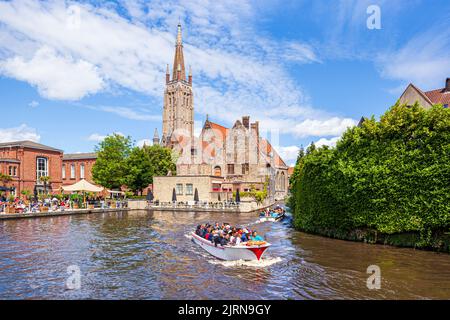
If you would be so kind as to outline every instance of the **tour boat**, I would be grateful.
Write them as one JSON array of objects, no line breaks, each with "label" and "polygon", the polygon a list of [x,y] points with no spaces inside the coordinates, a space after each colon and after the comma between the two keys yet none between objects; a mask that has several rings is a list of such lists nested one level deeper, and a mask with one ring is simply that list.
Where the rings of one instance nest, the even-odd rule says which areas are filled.
[{"label": "tour boat", "polygon": [[242,260],[246,261],[257,260],[259,261],[266,250],[271,244],[264,241],[261,245],[250,245],[242,244],[234,246],[225,245],[225,246],[218,245],[216,246],[210,241],[203,238],[199,236],[193,232],[192,237],[193,242],[200,246],[209,253],[219,259],[224,260],[231,261]]},{"label": "tour boat", "polygon": [[285,218],[285,212],[281,213],[276,216],[265,216],[264,214],[260,215],[260,217],[259,221],[262,222],[276,222],[280,221]]}]

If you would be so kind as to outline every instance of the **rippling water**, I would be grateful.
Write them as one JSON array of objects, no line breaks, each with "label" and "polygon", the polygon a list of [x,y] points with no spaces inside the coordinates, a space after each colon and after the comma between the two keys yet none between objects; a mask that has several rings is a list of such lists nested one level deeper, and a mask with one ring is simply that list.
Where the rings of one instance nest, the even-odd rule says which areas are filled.
[{"label": "rippling water", "polygon": [[[228,222],[232,224],[245,225],[254,223],[258,218],[253,214],[158,212],[138,211],[3,221],[0,222],[0,299],[228,299],[378,299],[382,298],[399,299],[450,299],[450,255],[444,254],[335,240],[301,233],[290,228],[289,221],[278,223],[266,222],[252,225],[273,244],[262,264],[250,263],[221,262],[210,256],[186,237],[196,225],[205,222]],[[380,290],[370,290],[366,288],[367,266],[376,264],[381,268],[382,281]],[[66,290],[67,268],[72,264],[81,268],[81,288],[77,290]]]}]

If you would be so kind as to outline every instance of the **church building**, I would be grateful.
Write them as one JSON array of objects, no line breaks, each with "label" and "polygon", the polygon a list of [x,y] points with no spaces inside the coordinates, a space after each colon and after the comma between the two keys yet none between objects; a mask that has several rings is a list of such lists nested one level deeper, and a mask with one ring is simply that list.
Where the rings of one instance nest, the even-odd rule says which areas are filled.
[{"label": "church building", "polygon": [[157,129],[154,135],[153,142],[171,148],[177,159],[177,174],[165,177],[155,177],[153,186],[155,199],[164,202],[171,202],[174,189],[176,193],[177,201],[193,201],[196,188],[200,201],[216,202],[232,198],[233,192],[239,191],[244,192],[253,190],[260,191],[267,191],[268,198],[272,200],[282,199],[287,195],[288,185],[288,167],[267,139],[260,136],[259,121],[251,123],[249,115],[235,121],[232,127],[228,128],[212,121],[207,117],[199,137],[194,137],[194,100],[192,74],[190,67],[187,79],[183,53],[182,31],[179,23],[176,37],[174,62],[171,73],[167,64],[163,105],[162,137],[160,141]]}]

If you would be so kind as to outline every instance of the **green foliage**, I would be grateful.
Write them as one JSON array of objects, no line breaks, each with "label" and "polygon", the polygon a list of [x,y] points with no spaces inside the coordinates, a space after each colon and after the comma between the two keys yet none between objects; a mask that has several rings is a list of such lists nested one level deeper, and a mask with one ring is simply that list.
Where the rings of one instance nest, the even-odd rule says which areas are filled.
[{"label": "green foliage", "polygon": [[127,158],[129,157],[133,145],[130,137],[126,137],[116,134],[108,136],[96,147],[97,159],[92,169],[93,178],[95,182],[109,189],[117,189],[126,183],[127,167]]},{"label": "green foliage", "polygon": [[158,145],[153,146],[145,146],[142,148],[137,147],[133,148],[127,161],[127,165],[128,169],[126,179],[126,185],[135,193],[142,193],[143,189],[153,182],[153,176],[165,176],[170,171],[175,174],[176,168],[174,161],[173,163],[170,149],[162,147]]},{"label": "green foliage", "polygon": [[3,186],[6,186],[6,184],[12,181],[12,177],[8,175],[0,173],[0,182],[2,182]]},{"label": "green foliage", "polygon": [[24,197],[26,200],[30,200],[32,195],[32,192],[29,190],[25,189],[21,191],[21,193]]},{"label": "green foliage", "polygon": [[[264,185],[263,190],[256,190],[256,189],[252,184],[250,187],[250,191],[248,191],[240,192],[240,197],[249,197],[255,199],[258,203],[262,203],[266,198],[268,193],[268,191],[267,191],[269,180],[267,176]],[[233,198],[237,197],[236,196],[236,192],[233,192]]]},{"label": "green foliage", "polygon": [[358,229],[369,229],[386,234],[417,232],[421,238],[414,244],[419,247],[429,247],[432,235],[443,230],[448,231],[450,227],[450,110],[437,106],[427,110],[417,105],[410,107],[396,104],[377,121],[373,117],[364,121],[361,127],[354,127],[347,130],[335,148],[309,148],[306,155],[298,158],[292,178],[292,196],[288,203],[293,211],[296,227],[306,231],[327,234],[331,229],[339,233],[343,233]]},{"label": "green foliage", "polygon": [[96,148],[97,156],[97,160],[92,170],[93,177],[95,182],[109,189],[119,189],[123,186],[126,186],[136,194],[141,193],[143,189],[153,182],[153,177],[160,175],[167,175],[168,171],[175,173],[176,167],[172,157],[170,149],[162,147],[158,145],[152,146],[145,146],[141,148],[134,146],[130,138],[115,134],[105,138]]}]

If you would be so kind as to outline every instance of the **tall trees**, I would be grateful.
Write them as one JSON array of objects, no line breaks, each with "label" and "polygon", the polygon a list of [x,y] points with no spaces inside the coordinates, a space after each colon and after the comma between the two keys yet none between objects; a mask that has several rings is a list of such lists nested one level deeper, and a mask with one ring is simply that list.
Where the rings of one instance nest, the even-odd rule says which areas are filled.
[{"label": "tall trees", "polygon": [[294,171],[292,197],[296,226],[303,230],[320,233],[328,234],[333,230],[344,234],[349,231],[359,229],[368,229],[387,234],[414,232],[420,235],[420,241],[416,242],[416,246],[430,246],[430,234],[440,230],[448,230],[450,224],[450,110],[438,105],[428,110],[416,105],[411,107],[395,105],[377,121],[373,118],[365,121],[361,127],[354,127],[347,130],[335,148],[308,148],[305,156],[299,158]]},{"label": "tall trees", "polygon": [[92,172],[93,178],[95,182],[109,189],[116,189],[125,184],[127,172],[127,159],[129,156],[133,145],[130,137],[125,137],[118,134],[115,134],[108,136],[96,147],[97,159],[93,167]]},{"label": "tall trees", "polygon": [[153,182],[153,177],[167,175],[168,171],[175,172],[176,169],[175,164],[172,159],[171,153],[169,149],[157,145],[152,146],[145,146],[141,148],[137,147],[133,148],[129,158],[127,159],[128,171],[127,170],[126,184],[134,193],[142,193],[143,189]]},{"label": "tall trees", "polygon": [[105,138],[96,148],[97,156],[97,160],[92,170],[94,181],[103,186],[111,189],[126,186],[136,194],[142,193],[143,189],[153,182],[153,176],[162,175],[167,175],[168,171],[175,172],[176,168],[170,150],[159,145],[138,147],[133,144],[130,137],[125,137],[115,134]]}]

